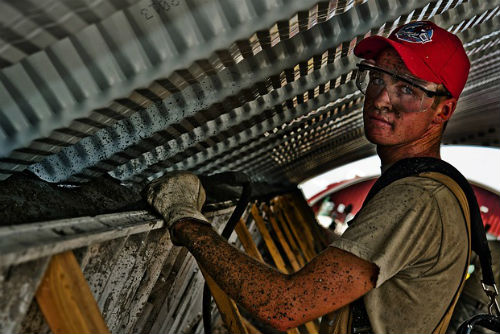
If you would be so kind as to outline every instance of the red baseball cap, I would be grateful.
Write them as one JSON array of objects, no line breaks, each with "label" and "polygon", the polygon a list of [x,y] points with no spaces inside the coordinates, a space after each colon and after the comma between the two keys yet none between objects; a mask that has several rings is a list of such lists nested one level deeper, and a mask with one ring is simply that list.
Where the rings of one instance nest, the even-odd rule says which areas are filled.
[{"label": "red baseball cap", "polygon": [[462,43],[458,37],[433,23],[429,21],[416,21],[404,25],[394,30],[388,38],[380,36],[372,36],[364,39],[354,48],[354,55],[366,59],[374,59],[383,50],[389,46],[393,47],[400,56],[410,72],[418,78],[439,84],[443,84],[453,97],[458,98],[464,87],[469,73],[470,63]]}]

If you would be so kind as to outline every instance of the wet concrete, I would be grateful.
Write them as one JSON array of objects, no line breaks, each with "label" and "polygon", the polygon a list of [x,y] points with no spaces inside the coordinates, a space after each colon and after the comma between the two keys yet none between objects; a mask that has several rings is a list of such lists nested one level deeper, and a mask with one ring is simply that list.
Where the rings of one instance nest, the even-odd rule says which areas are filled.
[{"label": "wet concrete", "polygon": [[4,181],[0,182],[0,226],[50,220],[83,216],[93,216],[108,213],[144,209],[148,207],[142,200],[139,187],[123,187],[118,181],[109,176],[101,177],[81,185],[59,185],[43,181],[31,173],[26,172],[12,176]]}]

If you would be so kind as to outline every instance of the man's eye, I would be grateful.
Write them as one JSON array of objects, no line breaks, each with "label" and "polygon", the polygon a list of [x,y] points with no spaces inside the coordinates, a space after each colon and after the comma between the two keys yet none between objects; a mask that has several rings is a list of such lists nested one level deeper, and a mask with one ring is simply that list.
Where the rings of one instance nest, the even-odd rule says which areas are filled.
[{"label": "man's eye", "polygon": [[371,76],[370,81],[373,84],[379,86],[383,86],[384,84],[384,80],[382,79],[378,76]]},{"label": "man's eye", "polygon": [[402,94],[409,95],[415,95],[415,88],[413,86],[409,85],[401,85],[400,87],[399,85],[399,90]]}]

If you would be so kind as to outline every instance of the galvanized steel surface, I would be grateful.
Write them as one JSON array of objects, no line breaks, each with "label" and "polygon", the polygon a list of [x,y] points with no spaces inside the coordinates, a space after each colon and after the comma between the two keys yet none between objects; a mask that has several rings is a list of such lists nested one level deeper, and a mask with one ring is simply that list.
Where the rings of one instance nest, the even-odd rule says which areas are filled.
[{"label": "galvanized steel surface", "polygon": [[[351,51],[364,36],[376,34],[386,35],[395,27],[411,20],[429,19],[454,32],[463,40],[472,63],[471,74],[454,118],[450,123],[444,141],[448,143],[499,146],[500,126],[497,116],[500,99],[500,69],[497,65],[500,21],[500,0],[388,1],[384,0],[352,1],[243,0],[238,2],[219,0],[112,2],[55,1],[16,3],[12,0],[2,4],[0,33],[8,37],[0,41],[0,86],[0,179],[27,168],[50,182],[70,181],[81,182],[107,173],[125,182],[145,182],[173,169],[188,169],[198,173],[211,173],[229,170],[242,170],[258,181],[296,183],[346,162],[373,153],[373,146],[363,139],[361,112],[363,100],[353,84],[356,60]],[[27,34],[27,27],[35,27],[37,33]],[[53,20],[54,13],[64,13],[59,19]],[[38,48],[30,47],[37,41]]]}]

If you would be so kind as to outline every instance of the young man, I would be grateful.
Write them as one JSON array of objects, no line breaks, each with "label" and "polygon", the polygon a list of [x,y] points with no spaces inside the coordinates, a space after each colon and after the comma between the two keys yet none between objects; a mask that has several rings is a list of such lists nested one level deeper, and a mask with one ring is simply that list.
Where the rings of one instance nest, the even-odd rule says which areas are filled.
[{"label": "young man", "polygon": [[[205,198],[205,193],[197,177],[188,173],[173,173],[153,182],[148,189],[148,201],[164,218],[171,230],[174,243],[185,246],[228,295],[261,320],[281,330],[297,326],[349,304],[361,297],[372,331],[376,333],[430,333],[436,328],[459,286],[467,257],[467,234],[463,215],[458,201],[448,188],[435,180],[422,177],[408,177],[395,182],[384,188],[363,207],[343,236],[296,273],[287,275],[256,261],[228,244],[211,227],[200,211]],[[365,95],[364,124],[366,137],[376,145],[383,171],[399,160],[412,157],[440,157],[440,142],[445,125],[455,110],[456,103],[467,79],[469,62],[459,38],[430,22],[412,22],[394,31],[389,38],[374,36],[361,41],[354,51],[356,55],[365,59],[359,66],[357,85]]]}]

